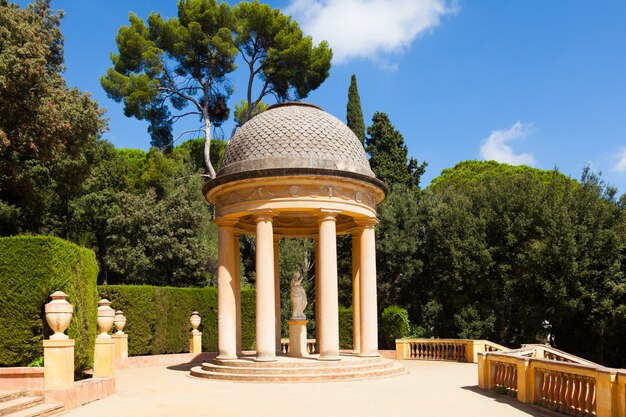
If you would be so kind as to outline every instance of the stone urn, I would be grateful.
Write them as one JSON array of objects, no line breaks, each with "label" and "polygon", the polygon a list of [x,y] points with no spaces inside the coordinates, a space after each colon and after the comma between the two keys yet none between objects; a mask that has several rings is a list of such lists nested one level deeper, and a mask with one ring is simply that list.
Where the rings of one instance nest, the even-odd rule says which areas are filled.
[{"label": "stone urn", "polygon": [[57,291],[50,295],[53,300],[45,305],[45,314],[46,320],[51,329],[53,330],[54,334],[50,336],[50,340],[67,340],[69,337],[63,333],[69,326],[73,313],[73,306],[67,301],[68,295],[61,291]]},{"label": "stone urn", "polygon": [[192,312],[190,317],[190,321],[192,328],[193,328],[192,333],[199,333],[198,328],[201,323],[201,318],[200,314],[196,311],[195,311],[193,312]]},{"label": "stone urn", "polygon": [[97,325],[99,333],[96,338],[102,338],[107,339],[111,337],[108,332],[112,328],[115,318],[115,311],[110,307],[111,303],[108,299],[103,299],[98,302]]},{"label": "stone urn", "polygon": [[117,310],[115,313],[114,320],[114,324],[117,331],[115,334],[120,335],[124,334],[123,330],[125,326],[126,322],[126,318],[122,310]]}]

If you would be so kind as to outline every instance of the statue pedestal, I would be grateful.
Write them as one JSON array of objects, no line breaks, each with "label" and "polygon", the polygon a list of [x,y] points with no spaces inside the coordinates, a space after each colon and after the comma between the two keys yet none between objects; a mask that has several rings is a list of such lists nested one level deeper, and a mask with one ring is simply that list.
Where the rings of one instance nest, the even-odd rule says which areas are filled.
[{"label": "statue pedestal", "polygon": [[197,354],[202,353],[202,333],[196,330],[195,330],[190,333],[189,341],[190,339],[189,346],[189,352]]},{"label": "statue pedestal", "polygon": [[299,357],[297,358],[308,356],[307,345],[307,333],[306,326],[309,320],[301,319],[288,319],[289,331],[289,349],[288,356],[293,357]]}]

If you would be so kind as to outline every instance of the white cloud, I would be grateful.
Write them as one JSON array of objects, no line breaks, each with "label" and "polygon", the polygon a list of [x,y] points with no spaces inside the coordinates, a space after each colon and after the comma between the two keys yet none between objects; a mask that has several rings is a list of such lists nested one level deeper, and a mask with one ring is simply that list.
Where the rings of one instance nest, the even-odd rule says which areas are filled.
[{"label": "white cloud", "polygon": [[614,166],[613,165],[612,171],[620,173],[622,173],[626,172],[626,147],[621,147],[623,148],[620,148],[616,156],[617,161]]},{"label": "white cloud", "polygon": [[355,58],[363,58],[370,59],[386,67],[395,67],[388,60],[389,55],[403,53],[419,35],[438,26],[442,16],[456,11],[456,7],[448,5],[446,0],[292,0],[284,12],[296,19],[306,34],[311,35],[316,43],[326,39],[333,50],[333,63],[342,63]]},{"label": "white cloud", "polygon": [[536,162],[534,156],[529,153],[520,153],[516,154],[508,142],[513,140],[525,138],[529,134],[533,123],[525,124],[518,121],[507,130],[498,130],[492,131],[488,137],[482,141],[480,148],[480,156],[485,160],[494,160],[498,162],[516,165],[534,165]]}]

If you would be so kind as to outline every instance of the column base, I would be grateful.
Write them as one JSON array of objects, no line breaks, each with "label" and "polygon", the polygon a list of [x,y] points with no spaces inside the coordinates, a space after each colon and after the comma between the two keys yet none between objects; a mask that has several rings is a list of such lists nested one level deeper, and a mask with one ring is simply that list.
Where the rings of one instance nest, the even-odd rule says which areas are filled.
[{"label": "column base", "polygon": [[277,360],[278,359],[274,356],[269,356],[258,356],[254,358],[254,361],[257,362],[276,362]]},{"label": "column base", "polygon": [[216,358],[216,360],[223,361],[231,361],[238,360],[238,356],[230,355],[218,355]]},{"label": "column base", "polygon": [[361,357],[380,357],[380,354],[378,352],[374,352],[372,353],[360,353],[356,356]]},{"label": "column base", "polygon": [[288,319],[289,331],[289,347],[288,356],[299,358],[309,356],[307,348],[307,334],[306,327],[309,320],[301,319]]},{"label": "column base", "polygon": [[321,353],[320,356],[316,359],[319,361],[340,361],[341,359],[339,355],[322,356]]}]

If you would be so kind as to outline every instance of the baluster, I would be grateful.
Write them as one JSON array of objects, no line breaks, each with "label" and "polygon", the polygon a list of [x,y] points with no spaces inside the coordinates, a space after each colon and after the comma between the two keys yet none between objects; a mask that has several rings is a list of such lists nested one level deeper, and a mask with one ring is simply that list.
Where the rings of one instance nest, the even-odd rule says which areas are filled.
[{"label": "baluster", "polygon": [[565,374],[564,377],[564,388],[565,386],[564,393],[564,401],[563,405],[564,405],[563,409],[566,413],[567,412],[571,409],[572,400],[571,402],[572,386],[572,381],[573,377],[569,374]]},{"label": "baluster", "polygon": [[494,380],[494,384],[495,386],[499,386],[500,384],[500,363],[498,362],[491,362],[495,365]]},{"label": "baluster", "polygon": [[504,385],[507,389],[507,390],[510,389],[511,369],[510,364],[506,363],[504,365],[505,370]]},{"label": "baluster", "polygon": [[595,414],[596,406],[596,392],[595,379],[592,381],[590,381],[590,386],[592,393],[591,397],[592,397],[590,405],[590,414]]},{"label": "baluster", "polygon": [[585,391],[584,398],[583,396],[584,406],[583,411],[587,414],[591,414],[591,385],[589,380],[585,379],[583,382],[583,386]]},{"label": "baluster", "polygon": [[417,358],[417,354],[416,350],[418,345],[417,343],[411,343],[409,344],[410,350],[410,356],[408,356],[412,359],[416,359]]},{"label": "baluster", "polygon": [[513,366],[514,373],[513,377],[513,381],[512,385],[515,392],[519,391],[518,390],[517,382],[518,378],[517,371],[517,367],[514,363]]},{"label": "baluster", "polygon": [[440,345],[441,344],[437,343],[434,346],[434,359],[439,359],[440,355]]},{"label": "baluster", "polygon": [[546,397],[547,403],[548,405],[552,405],[553,399],[553,384],[554,384],[553,380],[553,376],[552,372],[547,374],[547,378]]},{"label": "baluster", "polygon": [[545,386],[545,374],[543,370],[539,369],[537,369],[538,374],[539,378],[539,382],[535,390],[536,399],[538,400],[541,405],[545,402],[544,398]]},{"label": "baluster", "polygon": [[578,412],[579,405],[578,400],[579,390],[580,392],[579,380],[577,376],[573,374],[572,378],[571,393],[571,405],[570,410],[571,408],[572,413],[577,414]]},{"label": "baluster", "polygon": [[579,409],[581,415],[584,414],[585,405],[584,400],[585,392],[584,392],[586,387],[585,383],[585,379],[579,378],[578,397],[577,395],[578,411]]},{"label": "baluster", "polygon": [[565,395],[566,381],[566,377],[564,374],[560,374],[559,377],[558,401],[559,409],[564,411],[565,407]]}]

